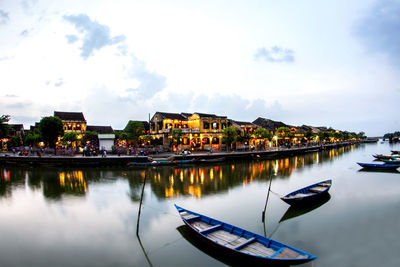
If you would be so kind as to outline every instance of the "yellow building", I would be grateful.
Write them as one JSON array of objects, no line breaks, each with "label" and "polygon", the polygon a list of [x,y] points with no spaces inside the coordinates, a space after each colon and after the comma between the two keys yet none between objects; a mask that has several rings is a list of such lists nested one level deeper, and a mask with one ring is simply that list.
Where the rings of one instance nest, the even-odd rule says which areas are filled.
[{"label": "yellow building", "polygon": [[214,114],[196,113],[174,113],[156,112],[150,121],[150,133],[152,136],[154,144],[161,145],[165,147],[170,147],[172,143],[172,131],[180,128],[182,132],[181,143],[181,149],[201,149],[199,150],[219,149],[222,144],[222,130],[230,125],[226,116],[218,116]]},{"label": "yellow building", "polygon": [[64,133],[65,132],[76,132],[79,134],[81,134],[86,131],[86,127],[87,123],[82,112],[64,112],[54,111],[54,116],[56,116],[60,118],[63,124]]}]

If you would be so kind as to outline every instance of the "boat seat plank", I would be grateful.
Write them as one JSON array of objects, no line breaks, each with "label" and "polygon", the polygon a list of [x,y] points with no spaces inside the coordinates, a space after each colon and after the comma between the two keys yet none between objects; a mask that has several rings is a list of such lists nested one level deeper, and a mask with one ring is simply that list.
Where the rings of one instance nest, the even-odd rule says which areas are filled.
[{"label": "boat seat plank", "polygon": [[216,225],[214,225],[209,227],[205,229],[199,230],[199,233],[203,234],[207,234],[219,229],[222,225],[220,224]]},{"label": "boat seat plank", "polygon": [[317,185],[319,186],[328,187],[332,184],[327,182],[325,183],[321,183]]},{"label": "boat seat plank", "polygon": [[239,237],[236,235],[235,235],[223,230],[217,230],[208,234],[207,233],[207,237],[212,240],[221,244],[226,245],[231,242],[238,239]]},{"label": "boat seat plank", "polygon": [[309,189],[310,192],[318,193],[323,191],[326,190],[326,187],[318,186],[314,187]]},{"label": "boat seat plank", "polygon": [[200,218],[200,216],[188,213],[186,216],[186,214],[181,216],[183,217],[182,218],[188,221],[189,220],[193,220],[199,218]]},{"label": "boat seat plank", "polygon": [[253,242],[239,249],[239,251],[250,254],[258,256],[269,257],[271,257],[276,251],[270,248],[266,247],[262,244],[258,242]]},{"label": "boat seat plank", "polygon": [[211,225],[206,223],[202,221],[194,221],[196,222],[192,222],[190,223],[192,227],[198,230],[202,230],[210,227]]},{"label": "boat seat plank", "polygon": [[293,258],[297,259],[308,258],[308,256],[306,255],[302,255],[291,249],[286,247],[282,250],[276,255],[275,254],[274,258],[287,259]]},{"label": "boat seat plank", "polygon": [[247,239],[241,240],[241,241],[236,244],[236,245],[231,248],[236,250],[241,248],[255,241],[255,238],[253,237],[249,239]]}]

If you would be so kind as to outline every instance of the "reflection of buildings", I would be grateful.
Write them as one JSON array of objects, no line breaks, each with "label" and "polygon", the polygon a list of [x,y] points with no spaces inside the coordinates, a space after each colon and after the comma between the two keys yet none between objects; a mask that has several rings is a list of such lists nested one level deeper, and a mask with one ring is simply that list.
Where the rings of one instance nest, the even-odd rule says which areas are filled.
[{"label": "reflection of buildings", "polygon": [[83,172],[79,170],[76,171],[60,172],[59,171],[58,177],[59,175],[59,180],[61,188],[63,188],[64,192],[81,195],[79,194],[85,194],[87,190],[87,184],[86,180],[83,175]]},{"label": "reflection of buildings", "polygon": [[9,198],[16,187],[22,188],[27,187],[31,190],[42,191],[45,198],[55,200],[59,199],[64,195],[84,196],[87,192],[89,183],[109,181],[114,182],[118,179],[127,179],[130,192],[129,194],[132,201],[139,201],[142,185],[147,172],[148,181],[154,194],[161,199],[179,196],[191,196],[198,198],[208,195],[226,191],[237,186],[251,184],[258,181],[268,181],[272,175],[276,179],[288,179],[294,170],[334,160],[346,153],[353,150],[356,146],[349,146],[316,153],[312,153],[300,156],[270,160],[248,161],[222,164],[213,166],[169,167],[154,168],[146,170],[130,170],[118,168],[114,169],[104,169],[63,170],[30,168],[26,169],[20,168],[8,168],[0,167],[0,198]]},{"label": "reflection of buildings", "polygon": [[298,156],[273,160],[241,162],[214,166],[175,168],[163,168],[151,169],[149,173],[150,182],[154,192],[159,198],[170,198],[182,195],[189,195],[200,198],[206,195],[221,191],[226,191],[230,188],[240,185],[250,184],[256,181],[266,181],[272,176],[278,178],[288,178],[292,174],[294,170],[336,159],[344,153],[353,150],[354,146],[350,147],[343,147],[323,152],[314,153]]}]

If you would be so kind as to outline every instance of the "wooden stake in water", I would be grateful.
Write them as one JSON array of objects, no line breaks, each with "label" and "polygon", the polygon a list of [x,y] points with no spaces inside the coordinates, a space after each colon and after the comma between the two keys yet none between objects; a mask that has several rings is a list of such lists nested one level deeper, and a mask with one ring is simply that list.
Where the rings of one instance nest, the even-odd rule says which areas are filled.
[{"label": "wooden stake in water", "polygon": [[267,207],[267,205],[269,197],[270,190],[272,181],[272,176],[271,174],[270,181],[268,191],[266,200],[264,209],[262,213],[262,221],[264,224],[265,220],[265,214]]},{"label": "wooden stake in water", "polygon": [[138,215],[137,224],[136,235],[139,236],[139,229],[140,219],[141,211],[142,201],[143,199],[145,186],[147,178],[147,171],[146,169],[145,176],[142,188],[140,202],[139,206]]}]

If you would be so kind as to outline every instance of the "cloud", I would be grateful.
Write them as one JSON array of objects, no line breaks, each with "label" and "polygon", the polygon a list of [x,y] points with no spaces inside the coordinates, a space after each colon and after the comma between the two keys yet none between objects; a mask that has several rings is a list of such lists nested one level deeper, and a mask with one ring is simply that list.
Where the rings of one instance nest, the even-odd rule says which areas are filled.
[{"label": "cloud", "polygon": [[375,5],[371,8],[367,14],[355,24],[354,33],[358,37],[368,50],[374,53],[381,53],[387,55],[393,63],[400,65],[400,5],[399,1],[385,0],[377,1]]},{"label": "cloud", "polygon": [[129,77],[138,80],[139,84],[136,88],[128,90],[137,93],[137,98],[150,98],[154,96],[158,92],[162,91],[166,86],[166,77],[163,76],[153,71],[148,70],[144,62],[138,59],[133,55],[131,55],[132,59],[132,66],[129,72]]},{"label": "cloud", "polygon": [[[114,37],[110,37],[110,30],[107,26],[100,24],[96,21],[92,21],[88,16],[84,14],[77,15],[63,16],[65,20],[71,23],[75,26],[79,33],[83,34],[82,41],[83,43],[81,49],[81,56],[86,59],[93,54],[95,50],[98,50],[106,46],[117,44],[125,41],[125,36],[122,35]],[[75,42],[78,37],[74,35],[66,35],[69,43]]]},{"label": "cloud", "polygon": [[5,24],[9,21],[9,14],[6,12],[2,10],[0,10],[0,25]]},{"label": "cloud", "polygon": [[272,47],[268,49],[264,47],[258,49],[255,55],[254,56],[255,60],[263,60],[269,62],[277,63],[284,62],[294,62],[294,51],[289,49],[283,48],[276,46],[272,46]]},{"label": "cloud", "polygon": [[66,35],[66,37],[68,41],[69,44],[72,44],[79,40],[79,38],[75,35]]},{"label": "cloud", "polygon": [[28,29],[26,29],[20,33],[21,38],[22,37],[26,37],[29,33]]}]

